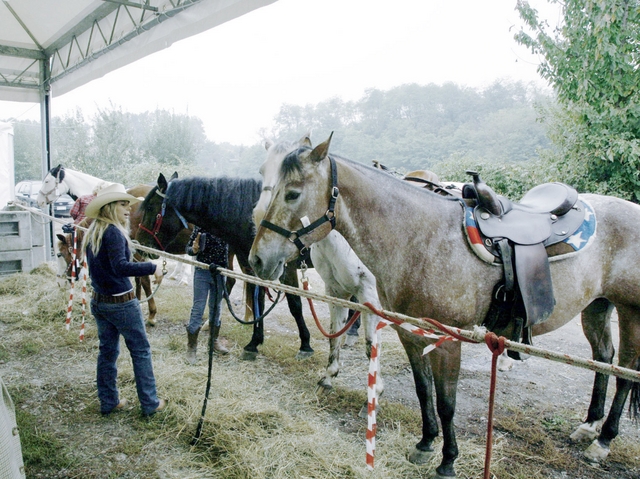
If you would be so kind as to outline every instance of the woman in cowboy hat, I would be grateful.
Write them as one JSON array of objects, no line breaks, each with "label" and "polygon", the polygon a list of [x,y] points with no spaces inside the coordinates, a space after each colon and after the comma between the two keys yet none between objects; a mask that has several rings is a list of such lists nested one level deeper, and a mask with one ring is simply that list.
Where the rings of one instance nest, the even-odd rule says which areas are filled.
[{"label": "woman in cowboy hat", "polygon": [[100,344],[97,362],[97,384],[101,413],[105,415],[124,408],[127,404],[126,399],[120,398],[116,382],[117,374],[116,360],[119,354],[119,336],[123,336],[132,359],[137,392],[143,415],[148,416],[165,409],[167,402],[157,397],[156,385],[153,371],[150,345],[146,334],[142,312],[129,277],[155,274],[155,283],[160,283],[163,277],[159,267],[151,262],[136,263],[131,261],[132,246],[129,234],[129,215],[131,206],[141,200],[126,193],[124,186],[120,184],[112,184],[101,189],[85,209],[85,216],[94,219],[85,236],[83,246],[88,264],[92,286],[94,291],[91,302],[91,311],[96,321]]}]

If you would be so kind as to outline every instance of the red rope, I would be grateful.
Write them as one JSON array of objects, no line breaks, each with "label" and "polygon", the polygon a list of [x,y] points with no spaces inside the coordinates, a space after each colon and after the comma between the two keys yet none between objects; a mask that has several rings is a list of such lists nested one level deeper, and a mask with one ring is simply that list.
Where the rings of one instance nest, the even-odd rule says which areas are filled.
[{"label": "red rope", "polygon": [[504,352],[505,346],[505,338],[501,336],[499,338],[494,332],[488,332],[485,336],[485,342],[492,352],[492,361],[488,419],[484,474],[483,479],[491,479],[490,468],[492,453],[493,420],[494,412],[495,393],[497,378],[497,365],[498,357]]},{"label": "red rope", "polygon": [[[321,333],[327,338],[332,339],[339,337],[343,334],[353,325],[360,315],[360,311],[356,311],[346,324],[341,330],[337,332],[332,334],[325,331],[320,322],[318,318],[311,298],[307,298],[312,315],[317,326]],[[308,281],[303,279],[303,289],[308,292],[309,288]]]}]

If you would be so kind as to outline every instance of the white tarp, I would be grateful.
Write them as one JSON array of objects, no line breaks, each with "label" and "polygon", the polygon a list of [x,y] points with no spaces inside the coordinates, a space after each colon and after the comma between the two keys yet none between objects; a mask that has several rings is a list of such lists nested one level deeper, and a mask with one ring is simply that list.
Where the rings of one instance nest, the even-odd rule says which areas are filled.
[{"label": "white tarp", "polygon": [[14,189],[15,185],[14,166],[14,156],[13,129],[12,124],[0,122],[0,209],[4,208],[8,202],[14,199],[15,195]]},{"label": "white tarp", "polygon": [[[104,2],[100,0],[59,0],[53,1],[33,0],[21,0],[17,2],[0,2],[0,100],[40,102],[40,64],[45,55],[52,55],[50,83],[54,97],[59,96],[119,68],[170,46],[175,42],[207,30],[276,1],[272,0],[195,0],[179,2],[164,0],[152,0],[149,5],[159,10],[153,14],[146,13],[145,22],[137,26],[128,20],[124,10],[116,10],[118,2]],[[98,28],[92,28],[91,16],[109,8],[113,11],[99,20]],[[209,49],[224,48],[224,45],[201,45],[202,61],[207,61],[206,53]],[[130,6],[126,8],[129,15],[141,15],[140,10]],[[142,2],[121,2],[130,5],[142,5]],[[76,31],[81,24],[85,31]],[[25,25],[31,34],[26,34]]]},{"label": "white tarp", "polygon": [[17,426],[14,405],[6,387],[0,376],[0,477],[3,479],[24,479],[25,475],[19,431]]}]

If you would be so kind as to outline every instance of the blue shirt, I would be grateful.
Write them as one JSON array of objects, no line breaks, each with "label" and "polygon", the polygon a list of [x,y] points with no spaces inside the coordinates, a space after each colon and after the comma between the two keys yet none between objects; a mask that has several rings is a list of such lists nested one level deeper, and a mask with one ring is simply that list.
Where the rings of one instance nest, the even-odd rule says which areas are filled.
[{"label": "blue shirt", "polygon": [[116,226],[110,224],[104,233],[99,253],[95,256],[89,244],[86,250],[86,256],[93,289],[98,293],[108,295],[117,295],[131,291],[133,287],[129,277],[134,276],[143,276],[152,275],[156,269],[156,265],[150,262],[144,262],[138,263],[130,261],[130,252],[126,238]]}]

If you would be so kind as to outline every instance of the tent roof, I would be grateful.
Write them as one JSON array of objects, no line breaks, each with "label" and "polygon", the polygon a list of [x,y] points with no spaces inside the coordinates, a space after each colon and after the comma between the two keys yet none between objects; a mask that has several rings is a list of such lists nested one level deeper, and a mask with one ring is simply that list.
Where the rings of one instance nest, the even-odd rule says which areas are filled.
[{"label": "tent roof", "polygon": [[174,42],[202,32],[277,0],[58,0],[54,2],[38,0],[0,0],[0,100],[40,102],[42,87],[50,86],[58,96],[150,54],[168,47]]}]

